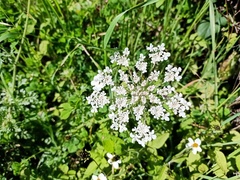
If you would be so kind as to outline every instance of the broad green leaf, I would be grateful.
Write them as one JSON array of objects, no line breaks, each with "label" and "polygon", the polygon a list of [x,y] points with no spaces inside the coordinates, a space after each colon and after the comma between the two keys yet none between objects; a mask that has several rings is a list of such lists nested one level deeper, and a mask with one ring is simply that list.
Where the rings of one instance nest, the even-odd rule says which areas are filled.
[{"label": "broad green leaf", "polygon": [[239,173],[240,171],[240,155],[238,155],[239,156],[236,156],[235,160],[236,162],[236,166],[237,166]]},{"label": "broad green leaf", "polygon": [[33,32],[35,27],[35,24],[30,24],[27,26],[27,30],[26,34],[29,34]]},{"label": "broad green leaf", "polygon": [[201,157],[199,154],[194,154],[191,152],[190,152],[188,157],[187,160],[187,165],[189,169],[190,172],[194,171],[194,169],[195,171],[198,165],[199,163],[200,165],[200,161]]},{"label": "broad green leaf", "polygon": [[149,146],[153,148],[159,149],[160,148],[164,145],[166,141],[169,137],[169,133],[165,133],[161,135],[156,136],[158,137],[152,141],[148,143],[148,147]]},{"label": "broad green leaf", "polygon": [[93,160],[88,166],[86,170],[85,169],[84,178],[90,177],[94,172],[97,168],[98,166]]},{"label": "broad green leaf", "polygon": [[163,165],[161,168],[161,169],[157,177],[156,176],[156,180],[165,180],[168,176],[167,171],[168,173],[168,169],[167,165]]},{"label": "broad green leaf", "polygon": [[230,133],[232,136],[231,140],[234,142],[235,141],[239,141],[240,139],[240,133],[239,132],[235,130],[231,130]]},{"label": "broad green leaf", "polygon": [[70,115],[72,111],[68,109],[64,109],[61,111],[60,118],[64,120],[68,118]]},{"label": "broad green leaf", "polygon": [[42,55],[47,55],[48,53],[48,49],[49,41],[45,40],[41,41],[41,42],[39,46],[39,50]]},{"label": "broad green leaf", "polygon": [[77,145],[73,143],[69,143],[68,147],[66,148],[68,148],[68,152],[71,153],[73,153],[77,151],[78,150],[78,146]]},{"label": "broad green leaf", "polygon": [[224,172],[219,166],[217,163],[212,169],[213,172],[217,177],[222,178],[227,178]]},{"label": "broad green leaf", "polygon": [[208,166],[202,163],[202,165],[201,163],[198,167],[198,171],[202,174],[203,174],[208,171]]},{"label": "broad green leaf", "polygon": [[[197,31],[198,35],[205,39],[211,36],[211,29],[210,22],[206,21],[203,22],[198,26]],[[220,31],[220,26],[215,24],[215,33]]]},{"label": "broad green leaf", "polygon": [[114,152],[114,142],[112,140],[108,139],[104,140],[103,141],[103,146],[106,151],[111,153]]},{"label": "broad green leaf", "polygon": [[7,32],[9,31],[6,32],[1,34],[0,37],[0,42],[4,41],[6,39],[10,38],[14,39],[18,37],[18,34],[15,32]]},{"label": "broad green leaf", "polygon": [[159,7],[163,4],[165,0],[158,0],[158,1],[156,4],[157,9]]},{"label": "broad green leaf", "polygon": [[19,175],[21,167],[21,164],[18,162],[13,162],[11,166],[13,171],[13,173],[15,176]]},{"label": "broad green leaf", "polygon": [[64,103],[59,106],[59,107],[64,109],[61,109],[60,114],[60,118],[64,120],[68,118],[72,112],[73,108],[74,107],[70,107],[72,106],[68,103]]},{"label": "broad green leaf", "polygon": [[74,170],[69,170],[67,174],[70,175],[75,175],[76,173],[76,171]]},{"label": "broad green leaf", "polygon": [[215,156],[216,162],[221,169],[224,173],[225,174],[228,172],[227,163],[225,155],[220,151],[216,150],[215,152]]},{"label": "broad green leaf", "polygon": [[58,166],[61,171],[65,174],[67,174],[69,169],[69,167],[65,164],[61,164]]}]

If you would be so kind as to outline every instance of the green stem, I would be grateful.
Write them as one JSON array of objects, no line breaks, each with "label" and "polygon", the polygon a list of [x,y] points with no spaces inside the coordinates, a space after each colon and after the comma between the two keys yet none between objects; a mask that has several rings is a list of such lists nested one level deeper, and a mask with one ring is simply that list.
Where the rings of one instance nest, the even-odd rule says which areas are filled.
[{"label": "green stem", "polygon": [[20,45],[17,56],[16,55],[15,61],[13,67],[13,72],[12,87],[11,94],[15,94],[14,93],[16,78],[17,64],[19,60],[19,59],[22,49],[22,48],[26,34],[27,30],[28,22],[30,7],[30,0],[28,0],[27,9],[27,14],[25,23],[24,28],[23,34]]}]

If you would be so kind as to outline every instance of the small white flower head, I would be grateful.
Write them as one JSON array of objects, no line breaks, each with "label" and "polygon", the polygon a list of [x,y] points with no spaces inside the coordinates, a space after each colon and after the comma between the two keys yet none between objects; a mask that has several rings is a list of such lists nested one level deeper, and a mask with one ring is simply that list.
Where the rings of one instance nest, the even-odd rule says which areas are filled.
[{"label": "small white flower head", "polygon": [[136,63],[135,66],[137,69],[143,73],[146,73],[147,71],[147,62],[144,62],[144,58],[146,58],[141,54],[140,53],[140,58],[139,59]]},{"label": "small white flower head", "polygon": [[126,124],[129,122],[129,111],[123,111],[119,110],[116,112],[112,112],[110,115],[109,113],[109,117],[112,121],[112,126],[111,124],[110,128],[115,130],[119,130],[120,133],[127,130]]},{"label": "small white flower head", "polygon": [[107,177],[102,173],[101,172],[98,176],[94,175],[92,175],[92,180],[107,180]]},{"label": "small white flower head", "polygon": [[96,109],[100,108],[103,108],[105,105],[110,103],[110,101],[108,97],[107,97],[105,92],[93,91],[91,95],[86,98],[89,104],[91,104],[92,108],[91,112],[94,112],[92,113],[99,111]]},{"label": "small white flower head", "polygon": [[133,144],[136,140],[141,146],[145,147],[146,143],[154,139],[156,139],[156,134],[155,136],[154,130],[150,131],[150,127],[145,124],[144,124],[140,121],[138,121],[138,126],[133,128],[132,131],[132,133],[130,133],[130,136],[132,139]]},{"label": "small white flower head", "polygon": [[122,86],[116,86],[118,87],[114,86],[111,90],[117,93],[115,94],[118,95],[126,95],[127,93],[126,89]]},{"label": "small white flower head", "polygon": [[120,81],[127,83],[129,82],[129,80],[128,75],[123,72],[125,71],[119,70],[118,72],[120,76]]},{"label": "small white flower head", "polygon": [[137,121],[140,120],[142,115],[143,115],[144,111],[143,111],[145,107],[146,106],[140,105],[137,106],[133,108],[133,112],[135,116]]},{"label": "small white flower head", "polygon": [[115,160],[115,158],[116,156],[110,153],[107,153],[108,161],[109,164],[113,166],[114,169],[119,169],[119,165],[121,162],[121,160]]},{"label": "small white flower head", "polygon": [[149,47],[147,47],[147,49],[150,53],[149,54],[150,59],[151,57],[151,62],[152,64],[156,64],[156,63],[164,61],[169,59],[167,58],[170,57],[170,53],[169,52],[165,52],[165,45],[163,42],[162,44],[157,46],[158,47],[154,47],[151,43]]},{"label": "small white flower head", "polygon": [[195,154],[198,152],[201,152],[202,150],[200,146],[201,145],[201,141],[198,137],[197,139],[193,141],[193,139],[192,138],[188,138],[188,143],[186,145],[187,148],[191,148],[194,155]]},{"label": "small white flower head", "polygon": [[140,78],[134,70],[133,75],[133,81],[136,85],[140,80]]},{"label": "small white flower head", "polygon": [[111,62],[111,63],[115,63],[116,61],[117,65],[121,65],[127,67],[129,66],[129,60],[128,56],[130,53],[129,49],[127,48],[125,48],[123,52],[123,56],[122,54],[121,56],[119,52],[115,52],[113,56],[110,56]]},{"label": "small white flower head", "polygon": [[161,72],[155,70],[151,72],[148,78],[148,81],[157,81],[160,73]]},{"label": "small white flower head", "polygon": [[112,76],[109,74],[113,72],[112,71],[109,67],[106,67],[103,71],[99,70],[98,69],[98,74],[94,76],[94,78],[91,83],[92,87],[93,85],[93,90],[97,91],[101,91],[106,85],[112,85],[114,84],[112,80]]},{"label": "small white flower head", "polygon": [[168,65],[165,69],[166,70],[164,80],[164,82],[168,82],[172,81],[173,82],[174,80],[179,81],[181,81],[179,80],[183,77],[180,75],[179,75],[181,71],[181,68],[173,67],[172,65]]}]

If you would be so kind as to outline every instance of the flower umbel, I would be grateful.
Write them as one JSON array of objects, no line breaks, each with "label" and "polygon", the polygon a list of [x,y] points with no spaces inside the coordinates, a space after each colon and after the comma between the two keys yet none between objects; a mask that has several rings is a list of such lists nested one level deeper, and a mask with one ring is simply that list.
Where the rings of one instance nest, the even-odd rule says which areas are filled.
[{"label": "flower umbel", "polygon": [[201,144],[201,140],[198,138],[193,141],[193,139],[192,138],[188,138],[188,142],[189,141],[186,145],[187,148],[191,148],[194,155],[195,154],[198,152],[201,152],[202,150],[200,146]]},{"label": "flower umbel", "polygon": [[107,180],[106,176],[102,173],[101,172],[98,176],[94,175],[92,175],[92,180]]},{"label": "flower umbel", "polygon": [[[136,61],[132,60],[130,62],[130,52],[128,48],[125,48],[123,52],[116,52],[110,57],[111,67],[107,67],[103,70],[99,70],[91,83],[93,90],[92,94],[87,99],[88,103],[92,106],[92,113],[98,112],[98,109],[108,106],[108,116],[112,121],[111,129],[118,131],[121,133],[130,130],[130,137],[132,138],[132,142],[137,142],[144,147],[147,143],[156,137],[154,130],[151,130],[151,124],[153,120],[170,121],[172,114],[181,117],[186,117],[186,111],[190,109],[191,104],[184,99],[182,94],[178,93],[174,85],[181,80],[181,68],[168,64],[166,67],[160,63],[167,60],[170,55],[170,53],[166,51],[164,43],[155,47],[151,44],[147,48],[148,54],[141,54]],[[159,67],[163,67],[163,69],[159,71]]]},{"label": "flower umbel", "polygon": [[107,153],[108,161],[109,164],[112,165],[113,168],[115,169],[119,169],[119,165],[121,162],[121,160],[115,160],[115,158],[116,156],[110,153]]}]

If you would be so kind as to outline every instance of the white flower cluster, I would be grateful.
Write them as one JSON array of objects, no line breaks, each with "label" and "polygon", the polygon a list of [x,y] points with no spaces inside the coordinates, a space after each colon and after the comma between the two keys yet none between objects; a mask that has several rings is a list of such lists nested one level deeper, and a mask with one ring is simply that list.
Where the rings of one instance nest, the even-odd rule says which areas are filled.
[{"label": "white flower cluster", "polygon": [[[148,117],[159,120],[169,121],[171,114],[177,115],[180,117],[186,117],[185,111],[188,110],[191,104],[184,99],[181,93],[177,93],[175,89],[171,84],[176,81],[180,81],[181,77],[180,73],[182,68],[173,67],[172,65],[168,65],[165,69],[165,73],[163,74],[158,70],[152,69],[159,63],[167,60],[171,53],[165,51],[165,45],[163,44],[155,47],[151,44],[147,49],[149,53],[147,57],[142,54],[140,54],[139,58],[135,64],[133,64],[134,67],[130,68],[133,62],[129,59],[129,49],[127,48],[121,53],[117,52],[112,56],[110,57],[112,65],[112,70],[108,66],[102,71],[98,71],[98,74],[94,78],[91,84],[93,87],[93,93],[87,98],[88,102],[92,107],[92,112],[97,112],[99,108],[109,105],[109,117],[112,121],[111,129],[121,132],[127,131],[128,129],[130,118],[135,120],[130,124],[136,124],[137,127],[132,128],[130,135],[132,142],[138,141],[137,142],[144,147],[146,143],[156,138],[154,130],[150,131],[150,126],[146,125],[146,120]],[[148,58],[152,59],[150,64]],[[151,68],[151,72],[147,71]],[[107,91],[109,95],[106,94]]]}]

